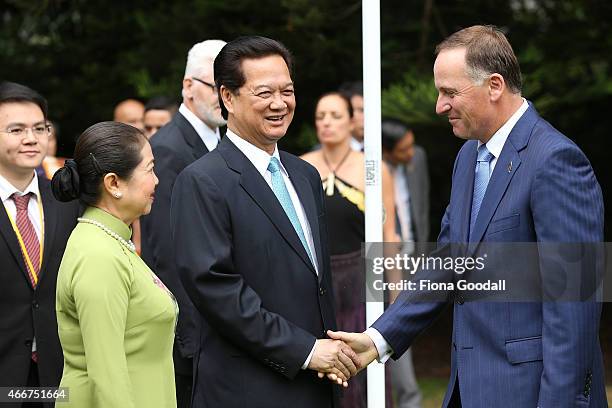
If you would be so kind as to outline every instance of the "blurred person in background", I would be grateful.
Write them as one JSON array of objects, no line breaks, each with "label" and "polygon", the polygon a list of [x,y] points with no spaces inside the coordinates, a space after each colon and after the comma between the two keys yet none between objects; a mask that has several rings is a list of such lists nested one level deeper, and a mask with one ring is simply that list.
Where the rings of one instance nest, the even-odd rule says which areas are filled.
[{"label": "blurred person in background", "polygon": [[170,122],[173,116],[177,112],[178,107],[174,101],[170,98],[165,96],[159,96],[151,98],[146,104],[145,103],[143,121],[144,125],[144,132],[149,140],[161,127]]},{"label": "blurred person in background", "polygon": [[190,407],[193,377],[193,357],[199,345],[199,331],[197,327],[197,314],[179,279],[174,256],[171,227],[170,212],[171,193],[178,174],[191,163],[216,148],[220,138],[220,129],[226,122],[221,115],[217,90],[214,84],[213,61],[226,42],[219,40],[206,40],[193,45],[188,54],[182,86],[183,101],[178,111],[169,123],[158,131],[150,140],[156,160],[156,172],[160,181],[156,193],[156,199],[149,214],[141,219],[142,233],[142,256],[145,261],[166,283],[178,300],[180,312],[173,354],[175,367],[177,398],[178,408]]},{"label": "blurred person in background", "polygon": [[364,109],[363,86],[363,81],[356,81],[354,82],[348,82],[341,85],[339,89],[339,92],[346,96],[350,102],[353,110],[353,114],[352,118],[353,126],[351,133],[352,137],[350,143],[352,149],[354,150],[363,152],[364,148]]},{"label": "blurred person in background", "polygon": [[[323,185],[330,247],[332,278],[335,300],[335,307],[337,326],[343,330],[349,327],[357,331],[365,331],[365,266],[361,252],[361,246],[365,239],[365,183],[364,154],[351,148],[351,139],[354,126],[352,105],[347,97],[339,92],[332,92],[322,95],[317,101],[315,115],[315,124],[317,135],[321,148],[301,157],[318,169]],[[366,377],[364,372],[351,381],[342,401],[342,406],[348,408],[366,407]],[[386,167],[382,165],[384,210],[387,215],[395,214],[394,203],[393,182]],[[398,240],[393,216],[387,216],[383,226],[383,237],[386,242],[394,242]]]},{"label": "blurred person in background", "polygon": [[62,157],[56,157],[57,151],[58,138],[59,128],[56,122],[48,121],[48,124],[50,128],[49,139],[46,155],[41,165],[36,169],[37,173],[40,177],[44,177],[51,180],[55,172],[64,165],[66,158]]},{"label": "blurred person in background", "polygon": [[[55,310],[56,277],[65,245],[78,217],[78,203],[60,204],[52,195],[50,181],[37,175],[35,169],[40,165],[47,150],[50,130],[47,115],[47,102],[39,93],[25,86],[10,82],[2,82],[0,86],[0,198],[2,205],[0,212],[0,257],[2,264],[0,275],[0,387],[58,387],[62,371],[62,352],[59,341]],[[26,402],[23,407],[43,407],[42,403]],[[8,408],[22,407],[21,403],[0,404]]]},{"label": "blurred person in background", "polygon": [[133,126],[142,131],[144,131],[143,117],[144,115],[144,104],[138,100],[129,98],[118,103],[114,109],[113,114],[113,121],[127,124]]},{"label": "blurred person in background", "polygon": [[153,408],[175,408],[176,404],[172,350],[178,307],[172,294],[135,252],[130,226],[134,219],[149,212],[154,199],[154,191],[158,180],[154,172],[154,158],[149,144],[143,133],[134,127],[115,122],[101,122],[86,129],[77,141],[73,160],[69,159],[54,176],[52,182],[53,194],[61,201],[79,200],[87,207],[68,241],[58,276],[56,305],[59,334],[64,356],[64,369],[60,386],[69,388],[69,402],[57,402],[56,407]]},{"label": "blurred person in background", "polygon": [[[394,119],[383,119],[381,126],[383,158],[390,168],[394,181],[395,202],[397,227],[403,243],[402,252],[410,256],[420,256],[425,250],[429,232],[429,179],[426,155],[423,148],[415,144],[414,132],[401,121]],[[391,361],[389,365],[392,373],[393,388],[399,408],[417,408],[421,406],[421,396],[416,379],[413,366],[411,349],[408,349],[400,359]],[[410,279],[408,272],[403,279]]]}]

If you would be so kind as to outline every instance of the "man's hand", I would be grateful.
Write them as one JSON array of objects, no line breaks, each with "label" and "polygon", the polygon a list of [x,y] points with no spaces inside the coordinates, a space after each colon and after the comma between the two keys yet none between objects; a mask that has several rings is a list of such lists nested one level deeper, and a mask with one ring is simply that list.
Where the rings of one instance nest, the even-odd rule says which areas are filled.
[{"label": "man's hand", "polygon": [[347,380],[356,374],[360,367],[358,364],[358,357],[351,348],[341,341],[329,339],[317,339],[315,345],[313,355],[307,368],[317,371],[320,378],[326,375],[331,380],[346,387],[348,386]]},{"label": "man's hand", "polygon": [[326,332],[331,339],[340,340],[347,344],[356,353],[357,357],[356,367],[358,367],[358,372],[365,368],[378,357],[378,352],[374,343],[370,337],[365,332],[361,333],[349,333],[340,331],[336,332],[329,330]]}]

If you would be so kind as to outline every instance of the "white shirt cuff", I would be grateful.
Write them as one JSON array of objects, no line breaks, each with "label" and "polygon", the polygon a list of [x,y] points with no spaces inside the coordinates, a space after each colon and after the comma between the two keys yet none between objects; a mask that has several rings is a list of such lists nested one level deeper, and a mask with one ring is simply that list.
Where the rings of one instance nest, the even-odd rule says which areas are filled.
[{"label": "white shirt cuff", "polygon": [[313,347],[305,362],[300,369],[305,370],[307,369],[310,362],[313,356],[316,343],[316,341],[314,346],[313,344]]},{"label": "white shirt cuff", "polygon": [[374,327],[369,327],[365,332],[371,339],[375,345],[378,353],[377,361],[380,363],[384,363],[390,358],[393,353],[393,351],[388,343],[380,333]]}]

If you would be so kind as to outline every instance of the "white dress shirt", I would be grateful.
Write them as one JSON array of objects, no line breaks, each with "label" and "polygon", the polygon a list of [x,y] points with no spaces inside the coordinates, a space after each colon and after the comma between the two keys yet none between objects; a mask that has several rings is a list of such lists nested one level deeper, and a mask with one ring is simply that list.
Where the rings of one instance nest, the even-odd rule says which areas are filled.
[{"label": "white dress shirt", "polygon": [[[486,144],[488,150],[494,157],[491,162],[490,167],[490,172],[492,173],[498,158],[500,155],[506,141],[513,128],[529,107],[528,103],[523,97],[523,102],[517,110],[494,134]],[[373,340],[378,352],[378,361],[382,363],[386,362],[393,353],[393,351],[388,343],[380,333],[374,327],[369,327],[365,333]],[[479,147],[483,144],[479,140],[478,147]]]},{"label": "white dress shirt", "polygon": [[356,151],[363,152],[364,148],[364,142],[358,140],[353,137],[351,137],[350,142],[350,146],[352,150]]},{"label": "white dress shirt", "polygon": [[16,208],[14,200],[11,197],[13,193],[17,193],[20,197],[31,192],[35,196],[31,196],[28,205],[28,215],[39,240],[41,239],[43,220],[41,217],[41,212],[38,205],[39,190],[37,174],[34,172],[33,179],[23,192],[20,191],[1,175],[0,176],[0,198],[3,204],[12,220],[16,222]]},{"label": "white dress shirt", "polygon": [[209,151],[214,150],[217,146],[219,142],[220,138],[220,133],[218,127],[214,131],[209,127],[201,120],[183,103],[179,106],[179,112],[183,115],[192,126],[202,140]]},{"label": "white dress shirt", "polygon": [[[271,158],[276,157],[281,165],[281,173],[297,215],[315,264],[314,265],[315,271],[319,274],[317,256],[314,245],[311,229],[296,191],[280,158],[277,146],[276,145],[274,151],[271,157],[266,151],[259,148],[243,139],[228,128],[225,136],[248,158],[265,180],[272,190],[272,175],[268,168]],[[314,345],[311,351],[305,362],[301,367],[306,370],[314,352]]]}]

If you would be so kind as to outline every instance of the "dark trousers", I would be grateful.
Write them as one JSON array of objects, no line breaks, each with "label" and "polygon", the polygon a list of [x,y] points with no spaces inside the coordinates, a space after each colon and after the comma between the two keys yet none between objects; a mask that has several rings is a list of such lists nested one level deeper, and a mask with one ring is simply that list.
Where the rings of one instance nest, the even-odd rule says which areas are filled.
[{"label": "dark trousers", "polygon": [[191,404],[192,388],[192,383],[193,379],[192,375],[184,375],[179,373],[175,373],[176,394],[177,400],[177,408],[190,408]]}]

